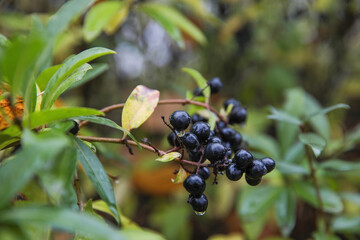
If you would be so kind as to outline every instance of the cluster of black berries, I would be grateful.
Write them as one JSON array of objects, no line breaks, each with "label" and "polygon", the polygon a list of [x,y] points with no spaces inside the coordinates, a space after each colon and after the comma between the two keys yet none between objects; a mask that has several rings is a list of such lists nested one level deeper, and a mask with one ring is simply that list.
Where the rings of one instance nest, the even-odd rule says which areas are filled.
[{"label": "cluster of black berries", "polygon": [[[207,87],[210,87],[211,93],[211,94],[215,94],[219,92],[222,88],[223,86],[221,81],[220,78],[217,77],[212,79],[207,82]],[[198,87],[193,90],[193,95],[196,96],[203,96],[203,90],[205,90]]]},{"label": "cluster of black berries", "polygon": [[[226,172],[227,178],[233,181],[239,180],[245,172],[245,180],[249,185],[254,186],[259,184],[263,176],[275,168],[275,162],[271,158],[255,159],[249,152],[245,150],[242,135],[228,125],[245,123],[247,116],[247,110],[241,106],[240,102],[234,99],[229,99],[224,102],[224,107],[229,113],[227,116],[227,123],[221,120],[217,121],[214,130],[211,130],[207,119],[195,113],[191,118],[188,113],[184,111],[176,111],[170,115],[169,119],[174,131],[168,135],[168,142],[173,146],[181,149],[185,148],[188,154],[188,160],[202,164],[207,160],[211,162],[206,166],[196,166],[192,173],[184,180],[183,185],[190,194],[188,200],[196,213],[201,215],[206,211],[208,204],[208,200],[204,193],[206,186],[206,181],[210,176],[210,171],[208,167],[211,167],[215,176],[214,183],[218,174],[222,175]],[[211,89],[212,93],[216,93],[221,89],[222,85],[220,79],[216,78],[208,82]],[[185,131],[192,124],[189,132]]]}]

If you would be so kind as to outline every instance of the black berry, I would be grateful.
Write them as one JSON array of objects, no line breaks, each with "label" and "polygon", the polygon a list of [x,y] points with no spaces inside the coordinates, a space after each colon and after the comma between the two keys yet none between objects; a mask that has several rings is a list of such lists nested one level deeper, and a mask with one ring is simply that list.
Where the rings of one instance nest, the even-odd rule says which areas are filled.
[{"label": "black berry", "polygon": [[229,180],[236,181],[237,181],[241,178],[243,174],[243,170],[242,170],[239,168],[238,167],[235,163],[233,163],[229,165],[228,166],[226,169],[226,176],[227,176]]},{"label": "black berry", "polygon": [[73,121],[74,125],[74,126],[68,131],[74,135],[76,135],[79,131],[80,130],[79,125],[77,121]]},{"label": "black berry", "polygon": [[180,146],[180,143],[177,138],[174,132],[170,132],[167,138],[168,141],[171,146]]},{"label": "black berry", "polygon": [[202,154],[202,152],[195,149],[193,150],[188,150],[189,157],[189,161],[190,160],[194,162],[199,162]]},{"label": "black berry", "polygon": [[230,142],[233,137],[235,134],[236,133],[234,129],[233,131],[233,129],[229,127],[226,127],[220,130],[220,131],[223,141]]},{"label": "black berry", "polygon": [[205,212],[208,206],[208,201],[207,197],[203,194],[199,195],[196,195],[190,194],[188,201],[189,205],[190,203],[194,211],[201,212]]},{"label": "black berry", "polygon": [[246,175],[250,178],[254,179],[258,179],[260,178],[267,173],[267,170],[264,164],[259,160],[254,160],[251,166],[249,166],[246,170]]},{"label": "black berry", "polygon": [[196,174],[193,174],[189,176],[184,180],[183,185],[188,192],[195,195],[199,195],[203,193],[206,187],[206,185],[205,181],[200,175]]},{"label": "black berry", "polygon": [[[206,167],[200,167],[198,173],[204,180],[207,180],[210,176],[210,170]],[[196,167],[195,170],[196,172]]]},{"label": "black berry", "polygon": [[228,116],[228,120],[230,124],[238,124],[245,123],[247,116],[247,110],[245,108],[241,107],[235,107]]},{"label": "black berry", "polygon": [[231,99],[227,99],[224,103],[224,108],[226,111],[228,107],[231,103],[233,106],[232,110],[233,109],[236,107],[237,107],[241,106],[240,102],[237,100],[233,98],[229,98]]},{"label": "black berry", "polygon": [[212,94],[216,94],[217,93],[221,90],[223,86],[221,81],[220,78],[213,78],[212,80],[208,81],[208,85],[210,86],[211,92]]},{"label": "black berry", "polygon": [[213,136],[211,137],[209,137],[207,141],[208,145],[210,143],[222,143],[222,141],[219,137]]},{"label": "black berry", "polygon": [[258,185],[261,181],[262,180],[261,178],[255,179],[249,178],[245,173],[245,179],[248,184],[252,186],[254,186]]},{"label": "black berry", "polygon": [[242,141],[242,137],[240,133],[236,132],[235,133],[232,138],[231,137],[230,144],[232,149],[235,150],[241,145]]},{"label": "black berry", "polygon": [[244,149],[242,149],[237,152],[236,152],[234,156],[233,161],[234,162],[238,165],[239,168],[244,169],[245,169],[252,164],[253,160],[253,156],[247,151]]},{"label": "black berry", "polygon": [[222,144],[218,143],[211,143],[206,146],[205,153],[206,158],[210,160],[211,162],[215,162],[221,160],[223,160],[225,156],[226,152],[225,148]]},{"label": "black berry", "polygon": [[181,138],[183,143],[183,144],[187,149],[192,150],[197,148],[201,145],[200,144],[196,135],[192,133],[188,132]]},{"label": "black berry", "polygon": [[218,131],[221,131],[221,129],[225,128],[227,125],[225,122],[221,121],[220,121],[216,123],[216,128],[217,126]]},{"label": "black berry", "polygon": [[268,157],[267,157],[265,158],[264,158],[260,160],[265,166],[267,170],[267,173],[271,172],[275,167],[275,161],[272,159]]},{"label": "black berry", "polygon": [[184,111],[176,111],[170,115],[169,119],[171,124],[176,130],[181,131],[186,129],[189,125],[191,121],[191,119],[188,113]]},{"label": "black berry", "polygon": [[210,125],[207,123],[203,122],[199,121],[201,122],[197,122],[191,127],[190,132],[196,135],[198,139],[200,142],[204,142],[209,138],[210,134]]},{"label": "black berry", "polygon": [[203,93],[203,91],[198,87],[196,87],[193,91],[193,95],[196,96],[204,96]]},{"label": "black berry", "polygon": [[192,117],[192,122],[193,124],[197,122],[203,121],[203,122],[207,121],[207,119],[198,114],[193,114]]}]

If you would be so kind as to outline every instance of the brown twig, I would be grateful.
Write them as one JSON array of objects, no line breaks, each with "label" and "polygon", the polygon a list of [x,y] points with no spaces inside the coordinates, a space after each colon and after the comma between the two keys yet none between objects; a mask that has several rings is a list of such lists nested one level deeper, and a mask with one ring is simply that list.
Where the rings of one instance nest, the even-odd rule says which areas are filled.
[{"label": "brown twig", "polygon": [[[319,209],[321,213],[321,215],[325,224],[325,229],[328,234],[330,231],[330,229],[328,221],[326,214],[324,210],[324,206],[320,191],[320,190],[317,177],[316,176],[316,170],[314,166],[313,158],[308,145],[303,146],[305,147],[306,156],[310,167],[310,175],[313,181],[313,182],[315,189],[317,201],[319,205]],[[302,125],[300,125],[300,129],[302,133],[305,133],[305,127]]]},{"label": "brown twig", "polygon": [[76,192],[77,200],[77,204],[79,208],[80,211],[82,212],[84,209],[84,205],[82,199],[80,185],[80,181],[78,177],[78,175],[77,168],[75,171],[73,184]]},{"label": "brown twig", "polygon": [[[228,123],[226,119],[214,108],[208,104],[206,103],[196,101],[188,99],[170,99],[166,100],[159,100],[158,105],[175,104],[188,105],[188,104],[200,106],[210,110],[212,112],[222,121],[226,123]],[[100,110],[101,112],[106,113],[111,111],[114,110],[123,108],[125,104],[123,103],[119,104],[116,104],[108,106]],[[79,127],[81,127],[87,124],[89,122],[87,121],[82,121],[79,125]]]}]

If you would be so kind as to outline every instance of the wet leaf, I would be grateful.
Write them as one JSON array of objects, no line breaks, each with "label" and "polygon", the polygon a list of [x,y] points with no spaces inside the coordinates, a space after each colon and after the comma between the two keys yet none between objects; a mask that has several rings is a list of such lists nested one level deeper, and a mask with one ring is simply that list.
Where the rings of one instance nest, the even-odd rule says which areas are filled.
[{"label": "wet leaf", "polygon": [[175,179],[171,179],[172,182],[176,184],[180,184],[181,183],[186,179],[187,175],[186,171],[180,166],[178,173]]},{"label": "wet leaf", "polygon": [[181,157],[181,154],[178,152],[172,152],[168,153],[162,156],[155,159],[156,161],[165,162],[169,162]]},{"label": "wet leaf", "polygon": [[207,99],[209,98],[211,93],[210,88],[209,86],[208,88],[207,80],[196,70],[189,68],[184,68],[181,70],[187,73],[192,76],[194,80],[195,80],[197,84],[200,89],[203,89],[203,93],[205,98]]},{"label": "wet leaf", "polygon": [[159,99],[160,92],[157,90],[150,89],[142,85],[138,85],[132,92],[128,98],[123,109],[122,116],[122,127],[129,131],[133,129],[137,128],[149,118],[155,109],[158,103]]}]

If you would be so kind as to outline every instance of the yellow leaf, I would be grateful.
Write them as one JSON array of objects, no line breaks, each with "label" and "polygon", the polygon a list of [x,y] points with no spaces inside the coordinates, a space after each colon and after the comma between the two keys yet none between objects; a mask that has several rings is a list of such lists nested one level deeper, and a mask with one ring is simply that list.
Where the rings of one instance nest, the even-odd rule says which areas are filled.
[{"label": "yellow leaf", "polygon": [[181,157],[181,154],[178,152],[171,152],[169,153],[168,153],[162,156],[155,159],[156,161],[165,162],[169,162],[176,159]]},{"label": "yellow leaf", "polygon": [[176,184],[180,184],[181,183],[186,179],[187,175],[186,171],[180,166],[180,168],[177,175],[175,179],[171,179],[172,182]]},{"label": "yellow leaf", "polygon": [[123,4],[119,10],[106,25],[105,32],[110,35],[110,34],[114,34],[116,31],[125,20],[128,15],[129,9],[128,5],[127,4]]},{"label": "yellow leaf", "polygon": [[129,131],[132,129],[137,128],[151,116],[157,105],[159,100],[160,92],[157,90],[150,89],[142,85],[138,85],[132,92],[128,98],[125,104],[122,115],[122,127]]}]

